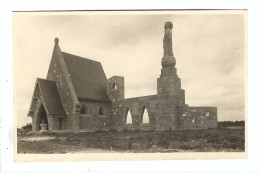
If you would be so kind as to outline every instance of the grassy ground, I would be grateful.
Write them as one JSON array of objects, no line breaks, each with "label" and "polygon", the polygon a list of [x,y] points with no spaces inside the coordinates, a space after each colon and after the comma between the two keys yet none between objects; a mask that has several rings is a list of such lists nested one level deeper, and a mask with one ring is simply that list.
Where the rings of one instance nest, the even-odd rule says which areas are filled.
[{"label": "grassy ground", "polygon": [[226,128],[224,129],[192,130],[182,131],[147,132],[107,132],[85,133],[80,133],[74,134],[70,133],[62,134],[29,134],[23,130],[18,130],[18,138],[17,149],[18,153],[75,153],[98,152],[141,152],[145,153],[164,152],[223,152],[221,151],[230,152],[241,152],[245,150],[245,136],[244,129],[230,129]]}]

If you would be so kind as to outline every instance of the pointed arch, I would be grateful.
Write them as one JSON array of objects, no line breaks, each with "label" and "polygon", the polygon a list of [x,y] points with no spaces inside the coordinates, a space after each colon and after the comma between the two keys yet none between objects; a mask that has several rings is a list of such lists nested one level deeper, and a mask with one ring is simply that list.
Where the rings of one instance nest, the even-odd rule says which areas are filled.
[{"label": "pointed arch", "polygon": [[126,124],[132,124],[133,123],[132,118],[132,116],[129,108],[127,108],[126,111],[125,116],[126,114]]},{"label": "pointed arch", "polygon": [[150,123],[150,119],[146,106],[144,105],[142,109],[142,123],[145,124],[149,124]]}]

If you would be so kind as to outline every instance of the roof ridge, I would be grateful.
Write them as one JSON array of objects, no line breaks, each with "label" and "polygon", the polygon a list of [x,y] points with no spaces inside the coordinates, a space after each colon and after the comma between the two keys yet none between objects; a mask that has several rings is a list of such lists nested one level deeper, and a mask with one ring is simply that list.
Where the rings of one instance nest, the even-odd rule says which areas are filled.
[{"label": "roof ridge", "polygon": [[43,80],[53,82],[57,83],[56,82],[56,81],[45,79],[41,78],[37,78],[37,80]]},{"label": "roof ridge", "polygon": [[87,58],[80,56],[69,53],[62,51],[60,52],[65,53],[66,53],[66,54],[74,56],[78,58],[80,58],[86,60],[93,61],[98,63],[102,63],[101,62]]}]

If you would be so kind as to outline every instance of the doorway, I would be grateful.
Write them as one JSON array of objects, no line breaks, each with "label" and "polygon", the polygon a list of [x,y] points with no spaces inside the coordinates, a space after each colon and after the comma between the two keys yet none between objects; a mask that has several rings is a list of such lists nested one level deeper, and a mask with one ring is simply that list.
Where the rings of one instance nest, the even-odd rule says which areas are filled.
[{"label": "doorway", "polygon": [[49,129],[48,126],[48,120],[45,108],[44,107],[42,103],[39,109],[39,112],[38,116],[39,114],[38,119],[38,128],[36,129],[41,130],[40,124],[47,124],[47,131]]}]

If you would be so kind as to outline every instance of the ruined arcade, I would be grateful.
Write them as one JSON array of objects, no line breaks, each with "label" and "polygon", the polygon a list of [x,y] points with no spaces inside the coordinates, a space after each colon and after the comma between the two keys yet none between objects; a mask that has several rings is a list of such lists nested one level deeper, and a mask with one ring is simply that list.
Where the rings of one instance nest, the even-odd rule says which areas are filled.
[{"label": "ruined arcade", "polygon": [[[166,22],[164,28],[163,48],[164,52],[161,62],[161,74],[157,79],[157,94],[133,98],[125,98],[124,93],[124,77],[120,76],[113,76],[107,79],[104,71],[100,62],[84,58],[61,51],[59,44],[59,39],[55,37],[55,44],[48,72],[46,79],[37,78],[29,111],[27,116],[32,117],[32,131],[69,131],[73,132],[82,131],[115,130],[119,131],[128,130],[139,130],[144,131],[157,130],[198,129],[217,128],[217,107],[192,107],[185,103],[185,90],[181,88],[181,79],[177,76],[176,61],[172,48],[172,34],[173,24],[170,22]],[[148,123],[144,123],[143,115],[146,110],[148,113]],[[127,124],[127,119],[131,119],[131,123]]]}]

